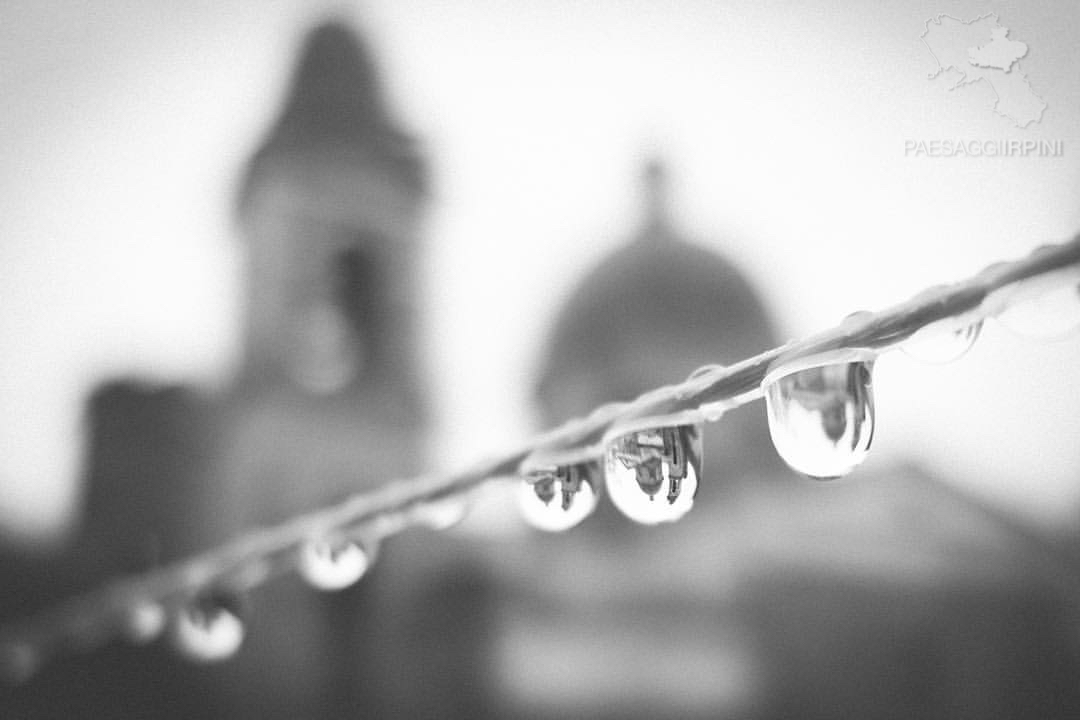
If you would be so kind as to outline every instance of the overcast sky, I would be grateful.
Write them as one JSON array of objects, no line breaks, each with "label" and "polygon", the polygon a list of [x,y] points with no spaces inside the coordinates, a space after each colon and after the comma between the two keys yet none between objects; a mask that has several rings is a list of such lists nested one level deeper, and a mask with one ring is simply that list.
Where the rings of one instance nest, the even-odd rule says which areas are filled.
[{"label": "overcast sky", "polygon": [[[358,23],[376,53],[396,115],[421,139],[433,169],[434,193],[426,225],[425,345],[440,421],[430,464],[456,466],[530,433],[528,393],[546,327],[564,291],[637,225],[639,163],[644,153],[659,152],[670,162],[676,221],[690,238],[725,251],[758,283],[788,336],[830,327],[852,310],[878,308],[1080,230],[1080,59],[1075,51],[1080,9],[1078,3],[852,2],[372,2],[326,6],[299,1],[99,2],[5,2],[0,8],[0,528],[41,534],[62,526],[76,504],[81,402],[94,381],[119,374],[211,384],[224,382],[236,358],[241,289],[239,251],[228,207],[240,166],[275,112],[304,30],[326,12],[343,12]],[[964,486],[1044,523],[1076,525],[1080,512],[1080,337],[1053,344],[1033,343],[989,326],[977,348],[953,365],[926,367],[892,354],[880,362],[877,378],[879,425],[873,463],[918,453]],[[943,12],[966,21],[991,11],[1029,51],[1016,68],[1047,106],[1041,120],[1024,128],[993,110],[994,90],[984,81],[950,92],[921,36],[927,20]],[[1063,140],[1065,156],[1053,158],[905,157],[905,141],[936,140]],[[475,328],[505,328],[495,337],[476,337]]]}]

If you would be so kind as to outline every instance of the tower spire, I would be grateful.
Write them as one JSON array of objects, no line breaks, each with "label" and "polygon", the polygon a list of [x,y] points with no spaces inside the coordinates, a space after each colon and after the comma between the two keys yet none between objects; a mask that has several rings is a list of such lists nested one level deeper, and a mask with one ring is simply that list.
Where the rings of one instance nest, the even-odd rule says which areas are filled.
[{"label": "tower spire", "polygon": [[644,165],[642,179],[642,185],[644,212],[644,234],[658,238],[663,238],[672,234],[672,229],[670,209],[670,198],[669,179],[667,167],[659,157],[654,156],[649,158]]},{"label": "tower spire", "polygon": [[242,213],[255,188],[266,175],[316,163],[377,167],[380,173],[408,189],[422,194],[426,187],[424,166],[412,137],[398,127],[388,105],[377,67],[367,45],[352,27],[343,20],[329,20],[312,29],[305,39],[283,108],[250,161],[240,187],[238,207]]}]

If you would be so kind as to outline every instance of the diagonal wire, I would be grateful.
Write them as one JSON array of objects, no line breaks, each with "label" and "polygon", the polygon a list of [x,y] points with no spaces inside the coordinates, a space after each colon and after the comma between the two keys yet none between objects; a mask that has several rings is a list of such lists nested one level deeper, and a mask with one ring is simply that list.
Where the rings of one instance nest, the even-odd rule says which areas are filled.
[{"label": "diagonal wire", "polygon": [[693,416],[699,420],[716,420],[723,411],[759,398],[765,374],[779,365],[837,350],[860,349],[886,353],[929,326],[941,332],[963,328],[1060,285],[1075,283],[1080,291],[1080,234],[1067,243],[1043,246],[1021,259],[992,265],[965,281],[927,289],[907,301],[881,311],[856,313],[831,329],[775,348],[727,367],[707,366],[683,382],[657,388],[631,402],[603,405],[589,414],[536,436],[504,454],[475,464],[462,471],[393,481],[376,490],[355,495],[341,503],[243,534],[221,546],[150,573],[122,578],[57,605],[40,614],[0,629],[0,679],[16,682],[28,678],[48,656],[95,648],[119,633],[135,611],[150,605],[172,610],[218,584],[245,590],[296,567],[299,548],[309,540],[362,529],[381,537],[424,520],[424,510],[441,502],[458,500],[492,478],[516,475],[532,453],[576,462],[599,457],[610,432],[625,423],[652,419]]}]

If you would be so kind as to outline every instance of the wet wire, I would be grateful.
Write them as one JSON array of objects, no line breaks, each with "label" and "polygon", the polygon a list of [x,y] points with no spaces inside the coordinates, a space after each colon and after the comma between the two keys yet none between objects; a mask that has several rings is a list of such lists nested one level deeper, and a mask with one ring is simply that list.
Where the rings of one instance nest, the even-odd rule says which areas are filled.
[{"label": "wet wire", "polygon": [[609,433],[628,423],[717,420],[723,412],[761,397],[763,380],[772,369],[825,353],[848,350],[888,352],[926,329],[948,332],[968,327],[1057,287],[1071,283],[1080,289],[1080,234],[1067,243],[1042,246],[1021,259],[992,265],[963,282],[929,288],[907,301],[881,311],[855,313],[831,329],[767,351],[729,366],[706,366],[684,381],[650,390],[631,402],[603,405],[591,413],[536,436],[509,451],[456,472],[392,481],[373,491],[357,494],[338,504],[290,519],[274,526],[251,530],[220,546],[174,564],[143,574],[122,578],[61,603],[37,615],[0,628],[0,678],[13,683],[27,679],[52,656],[95,649],[120,634],[149,606],[170,614],[217,586],[244,591],[297,567],[302,546],[316,538],[361,534],[382,538],[412,525],[431,524],[431,512],[441,504],[461,501],[490,479],[520,476],[523,463],[539,455],[547,462],[573,463],[601,457]]}]

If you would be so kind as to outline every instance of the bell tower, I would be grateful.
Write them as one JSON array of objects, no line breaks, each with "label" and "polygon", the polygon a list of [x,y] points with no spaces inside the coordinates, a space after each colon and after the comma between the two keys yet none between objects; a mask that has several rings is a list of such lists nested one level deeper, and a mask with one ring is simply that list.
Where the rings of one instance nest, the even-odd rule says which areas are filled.
[{"label": "bell tower", "polygon": [[[235,212],[247,259],[242,364],[225,401],[219,476],[223,488],[208,512],[218,516],[221,539],[246,528],[278,522],[420,470],[427,429],[418,367],[415,319],[420,223],[427,195],[424,163],[413,140],[394,124],[369,50],[349,25],[334,20],[316,27],[307,34],[282,108],[244,170]],[[239,717],[341,717],[354,714],[361,701],[356,676],[367,671],[362,651],[370,633],[364,609],[374,586],[368,582],[329,597],[317,595],[294,577],[283,579],[259,592],[260,615],[252,619],[250,636],[231,666],[228,684]]]},{"label": "bell tower", "polygon": [[283,110],[248,165],[238,198],[237,217],[248,255],[244,354],[240,383],[245,386],[287,385],[315,395],[346,393],[366,384],[410,384],[415,372],[413,279],[420,212],[426,195],[424,165],[411,138],[396,128],[387,108],[373,62],[358,37],[343,23],[333,21],[315,28],[307,37]]},{"label": "bell tower", "polygon": [[236,216],[247,259],[242,362],[227,402],[229,433],[222,472],[234,498],[231,510],[221,509],[227,533],[254,523],[273,522],[416,470],[421,459],[426,424],[419,377],[415,316],[420,223],[427,195],[425,165],[413,139],[397,127],[389,111],[375,65],[365,44],[349,25],[337,20],[317,25],[306,36],[281,110],[245,167],[236,204]]}]

